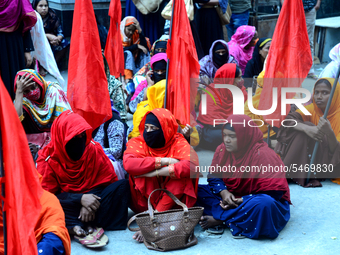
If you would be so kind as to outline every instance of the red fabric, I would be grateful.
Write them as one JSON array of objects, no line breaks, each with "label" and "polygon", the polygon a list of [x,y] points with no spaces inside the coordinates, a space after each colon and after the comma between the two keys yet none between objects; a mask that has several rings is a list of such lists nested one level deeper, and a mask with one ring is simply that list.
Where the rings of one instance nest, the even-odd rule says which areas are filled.
[{"label": "red fabric", "polygon": [[76,113],[80,114],[94,129],[98,127],[103,123],[112,117],[112,113],[107,79],[105,74],[103,60],[100,43],[99,33],[91,0],[76,0],[74,10],[73,22],[71,39],[69,63],[67,96],[72,109]]},{"label": "red fabric", "polygon": [[[54,122],[51,129],[51,141],[43,150],[39,151],[39,156],[37,162],[37,166],[39,173],[43,176],[42,187],[52,193],[62,192],[85,193],[101,185],[106,186],[118,180],[112,165],[99,143],[92,141],[92,128],[81,116],[68,110],[62,113]],[[68,155],[65,148],[67,142],[86,130],[87,139],[85,151],[80,160],[76,161],[71,160]]]},{"label": "red fabric", "polygon": [[[127,148],[124,154],[124,168],[130,175],[130,185],[132,196],[133,209],[135,212],[140,211],[147,207],[147,200],[151,192],[157,188],[164,188],[170,191],[176,196],[182,196],[182,201],[190,207],[195,204],[197,197],[197,189],[198,179],[190,179],[191,171],[195,166],[199,164],[197,155],[185,139],[182,134],[177,133],[178,125],[173,115],[166,109],[159,108],[151,111],[158,119],[161,125],[166,143],[165,146],[159,149],[155,149],[148,147],[143,138],[143,135],[131,139],[127,144]],[[174,167],[176,179],[164,178],[159,184],[157,177],[149,178],[134,178],[134,176],[143,174],[155,170],[155,157],[170,157],[180,160]],[[142,120],[139,128],[140,134],[143,134],[146,117],[150,112],[148,112]],[[161,196],[159,197],[155,196],[152,201],[155,208]]]},{"label": "red fabric", "polygon": [[[205,115],[199,114],[198,121],[204,124],[214,125],[214,119],[224,119],[226,120],[229,116],[233,114],[233,99],[232,94],[229,89],[215,89],[213,84],[211,84],[205,89],[210,92],[216,101],[216,105],[213,99],[208,93],[206,94],[207,98],[207,114]],[[222,67],[218,69],[215,75],[215,81],[214,79],[215,84],[234,84],[235,75],[236,71],[236,64],[232,63],[226,63]],[[248,101],[247,100],[247,95],[246,88],[242,85],[241,89],[243,93],[244,97],[244,102]],[[202,104],[200,104],[200,114],[201,112]]]},{"label": "red fabric", "polygon": [[171,40],[168,40],[167,49],[167,55],[170,61],[169,64],[169,71],[168,75],[166,107],[168,109],[172,112],[177,120],[179,120],[182,125],[190,124],[190,113],[193,108],[194,110],[194,102],[197,92],[197,81],[193,80],[193,78],[198,79],[200,67],[198,60],[196,49],[185,5],[184,0],[176,1],[174,10],[172,28],[172,35]]},{"label": "red fabric", "polygon": [[[237,170],[233,173],[227,173],[223,180],[226,185],[228,190],[236,196],[239,197],[246,195],[267,191],[284,191],[283,199],[284,199],[290,202],[290,193],[284,170],[280,172],[269,171],[261,173],[253,171],[254,172],[241,172],[241,166],[279,166],[284,165],[280,158],[263,140],[263,134],[260,130],[254,123],[248,115],[232,115],[227,119],[229,124],[231,122],[243,123],[245,121],[245,127],[241,124],[236,124],[232,125],[236,133],[238,150],[234,153],[231,153],[226,150],[224,143],[223,143],[217,148],[212,162],[212,166],[216,166],[217,163],[220,166],[235,166]],[[249,122],[252,127],[248,126],[248,120]]]},{"label": "red fabric", "polygon": [[[36,224],[41,210],[40,200],[43,190],[40,184],[38,175],[29,149],[28,144],[24,130],[5,86],[0,77],[0,133],[2,141],[3,164],[5,176],[0,182],[5,184],[5,209],[7,213],[7,234],[8,254],[15,255],[23,254],[32,255],[37,255],[37,245],[34,230]],[[0,253],[3,253],[3,226],[2,215],[0,215]],[[1,211],[1,202],[0,204],[0,213]]]},{"label": "red fabric", "polygon": [[109,12],[110,20],[110,27],[108,33],[107,40],[104,53],[108,63],[110,70],[111,75],[118,77],[121,75],[124,75],[124,55],[121,35],[120,31],[121,11],[121,2],[112,0],[110,4]]},{"label": "red fabric", "polygon": [[[278,88],[278,103],[276,111],[269,115],[265,115],[266,119],[280,119],[281,121],[276,123],[281,126],[281,122],[287,116],[281,116],[281,87],[300,87],[303,81],[306,77],[312,65],[312,59],[307,30],[303,5],[302,1],[285,0],[283,5],[274,33],[267,60],[264,83],[258,110],[267,110],[271,108],[272,104],[272,90],[274,87]],[[294,94],[293,93],[289,93],[286,98],[293,98]],[[287,105],[286,114],[288,114],[291,106]],[[275,78],[275,80],[271,79],[265,79],[268,78]]]}]

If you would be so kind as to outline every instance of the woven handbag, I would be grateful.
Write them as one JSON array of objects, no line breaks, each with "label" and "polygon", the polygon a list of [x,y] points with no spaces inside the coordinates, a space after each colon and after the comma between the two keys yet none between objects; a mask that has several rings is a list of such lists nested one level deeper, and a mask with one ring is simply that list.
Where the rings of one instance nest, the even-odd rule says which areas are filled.
[{"label": "woven handbag", "polygon": [[[164,189],[155,189],[150,195],[148,199],[148,211],[140,213],[134,216],[129,220],[128,225],[129,230],[134,231],[141,231],[144,238],[144,243],[147,248],[151,250],[164,251],[186,248],[195,245],[198,241],[194,234],[194,229],[202,216],[204,208],[202,207],[195,207],[189,208],[172,194],[172,193]],[[173,199],[175,203],[184,209],[174,209],[162,212],[154,212],[150,200],[151,196],[156,191],[164,191],[169,197]],[[131,228],[130,225],[135,219],[139,227],[140,228]]]},{"label": "woven handbag", "polygon": [[218,14],[222,25],[226,25],[230,23],[230,21],[232,13],[231,9],[229,4],[228,3],[227,9],[225,13],[223,13],[222,9],[219,5],[216,9],[216,10]]},{"label": "woven handbag", "polygon": [[158,11],[161,4],[163,0],[133,0],[133,2],[138,10],[143,14],[146,15],[150,13],[155,13]]},{"label": "woven handbag", "polygon": [[[188,17],[190,21],[193,21],[194,19],[194,9],[193,0],[185,0],[185,4]],[[161,13],[162,17],[167,20],[171,20],[172,10],[172,5],[173,1],[171,0],[170,0],[168,4],[166,5]]]}]

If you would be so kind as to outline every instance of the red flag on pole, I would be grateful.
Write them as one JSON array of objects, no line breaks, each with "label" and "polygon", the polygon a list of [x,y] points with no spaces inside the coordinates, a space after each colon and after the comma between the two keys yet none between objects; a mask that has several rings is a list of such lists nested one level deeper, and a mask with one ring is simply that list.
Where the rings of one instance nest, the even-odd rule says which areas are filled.
[{"label": "red flag on pole", "polygon": [[[2,142],[3,164],[5,176],[1,181],[5,186],[5,196],[4,201],[7,220],[7,254],[21,254],[34,255],[38,254],[37,249],[37,244],[34,230],[41,211],[40,198],[43,192],[39,179],[28,144],[25,132],[23,128],[8,92],[0,77],[0,133]],[[2,212],[0,207],[0,254],[4,254],[3,223]]]},{"label": "red flag on pole", "polygon": [[120,74],[124,75],[124,55],[122,42],[120,30],[121,12],[122,12],[121,7],[121,2],[118,0],[111,0],[109,11],[110,21],[110,26],[107,38],[105,49],[105,56],[107,60],[110,70],[111,75],[119,78]]},{"label": "red flag on pole", "polygon": [[[286,87],[300,87],[303,81],[306,77],[312,65],[312,60],[306,24],[304,10],[302,1],[289,0],[285,0],[277,22],[273,37],[268,56],[265,73],[263,89],[260,97],[259,110],[267,110],[271,108],[273,99],[272,92],[273,88],[278,88],[277,92],[278,96],[278,102],[276,110],[271,114],[265,116],[265,119],[280,119],[280,124],[274,126],[281,126],[281,121],[285,119],[285,115],[281,115],[281,88]],[[291,93],[287,93],[287,98],[293,98],[295,94]],[[287,105],[286,110],[286,114],[288,114],[291,106]]]},{"label": "red flag on pole", "polygon": [[167,91],[166,108],[171,111],[177,120],[179,120],[182,125],[190,124],[190,112],[193,108],[194,101],[197,91],[197,82],[192,78],[198,78],[200,67],[190,25],[185,6],[184,0],[176,0],[175,3],[173,14],[171,38],[168,42],[167,49],[167,54],[169,61],[169,69],[167,87]]},{"label": "red flag on pole", "polygon": [[106,75],[104,69],[103,59],[101,51],[100,39],[94,12],[91,0],[76,0],[75,3],[72,29],[68,75],[68,83],[67,96],[72,109],[76,113],[82,116],[94,129],[112,117],[112,113]]}]

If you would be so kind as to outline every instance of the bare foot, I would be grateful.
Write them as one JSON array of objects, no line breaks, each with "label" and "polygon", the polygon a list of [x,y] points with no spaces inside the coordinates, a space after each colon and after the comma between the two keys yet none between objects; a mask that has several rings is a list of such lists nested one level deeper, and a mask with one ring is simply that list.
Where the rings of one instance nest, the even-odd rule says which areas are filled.
[{"label": "bare foot", "polygon": [[73,228],[69,230],[69,233],[72,235],[82,236],[86,236],[86,233],[84,229],[83,230],[80,226],[77,226],[73,227]]},{"label": "bare foot", "polygon": [[88,234],[92,234],[94,232],[94,228],[92,226],[88,226],[87,229]]},{"label": "bare foot", "polygon": [[142,243],[144,240],[144,238],[141,232],[142,231],[138,231],[133,235],[133,239],[134,239],[140,243]]},{"label": "bare foot", "polygon": [[214,219],[213,216],[212,216],[204,215],[206,216],[202,216],[199,222],[199,223],[203,229],[208,229],[208,228],[223,224],[223,221]]}]

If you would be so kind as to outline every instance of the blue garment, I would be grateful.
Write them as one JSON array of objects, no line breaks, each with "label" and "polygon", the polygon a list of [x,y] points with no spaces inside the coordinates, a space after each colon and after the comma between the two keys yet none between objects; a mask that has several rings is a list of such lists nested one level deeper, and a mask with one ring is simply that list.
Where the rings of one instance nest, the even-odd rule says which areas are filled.
[{"label": "blue garment", "polygon": [[65,250],[63,244],[61,240],[58,236],[53,233],[50,232],[43,235],[42,239],[40,241],[37,245],[38,253],[38,255],[61,255],[65,254]]},{"label": "blue garment", "polygon": [[165,22],[165,20],[161,17],[160,13],[164,8],[166,1],[163,1],[160,5],[160,6],[159,10],[155,13],[150,13],[147,15],[143,15],[136,7],[132,0],[126,0],[126,7],[125,16],[132,16],[136,18],[139,22],[142,30],[145,36],[149,38],[151,44],[157,40],[163,33],[163,29]]},{"label": "blue garment", "polygon": [[226,26],[228,34],[228,41],[230,41],[232,36],[233,35],[234,35],[238,27],[245,25],[248,25],[249,17],[249,10],[246,11],[242,13],[233,13],[230,20],[230,23],[227,25]]},{"label": "blue garment", "polygon": [[217,220],[222,220],[230,229],[233,236],[245,236],[252,239],[256,239],[260,237],[264,237],[272,239],[276,238],[287,223],[290,217],[290,209],[288,201],[284,201],[280,200],[283,194],[282,192],[277,192],[273,191],[266,194],[252,194],[243,196],[243,203],[234,209],[224,210],[219,206],[221,199],[219,192],[227,188],[222,179],[213,178],[215,179],[208,179],[209,183],[208,185],[199,185],[198,190],[198,196],[197,205],[205,207],[204,214],[212,216]]}]

